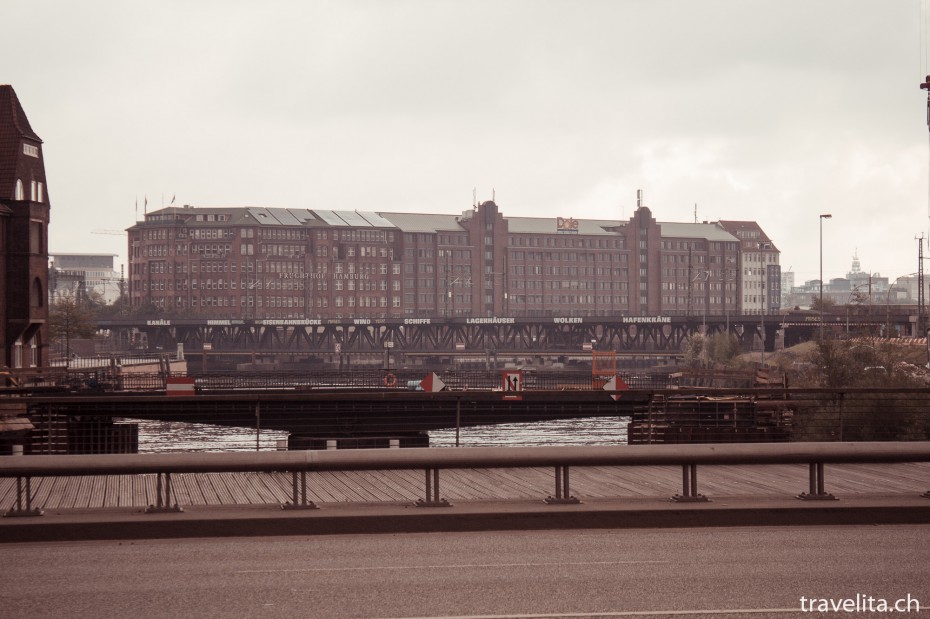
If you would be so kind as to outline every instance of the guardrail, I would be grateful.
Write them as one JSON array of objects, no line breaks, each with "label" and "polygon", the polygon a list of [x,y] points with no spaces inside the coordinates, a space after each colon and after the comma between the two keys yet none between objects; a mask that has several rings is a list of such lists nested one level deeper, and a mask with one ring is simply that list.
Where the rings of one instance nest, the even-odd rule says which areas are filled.
[{"label": "guardrail", "polygon": [[[43,511],[32,507],[31,477],[157,474],[157,503],[147,509],[147,513],[184,511],[178,504],[171,505],[171,473],[264,472],[292,472],[292,498],[283,509],[316,509],[317,505],[306,499],[307,472],[375,470],[423,470],[425,475],[424,497],[415,503],[422,507],[444,507],[452,505],[440,493],[439,474],[442,469],[550,467],[554,468],[555,494],[544,501],[550,504],[569,504],[581,502],[570,493],[569,467],[602,466],[682,466],[682,493],[671,498],[681,502],[708,501],[697,490],[697,465],[728,465],[807,464],[809,468],[808,491],[798,494],[797,498],[805,500],[836,500],[825,490],[824,465],[839,463],[894,463],[930,461],[930,442],[830,443],[692,445],[657,445],[602,447],[474,448],[462,449],[392,449],[266,453],[167,454],[80,456],[19,456],[0,459],[0,477],[17,479],[17,502],[5,516],[39,516]],[[922,495],[930,498],[930,490]]]}]

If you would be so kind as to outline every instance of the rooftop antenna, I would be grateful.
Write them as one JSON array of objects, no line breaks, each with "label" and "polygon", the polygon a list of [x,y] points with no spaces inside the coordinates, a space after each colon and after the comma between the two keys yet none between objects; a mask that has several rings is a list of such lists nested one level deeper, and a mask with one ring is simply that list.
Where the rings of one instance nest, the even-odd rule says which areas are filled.
[{"label": "rooftop antenna", "polygon": [[477,193],[476,187],[473,187],[473,209],[477,208],[477,200],[476,191]]}]

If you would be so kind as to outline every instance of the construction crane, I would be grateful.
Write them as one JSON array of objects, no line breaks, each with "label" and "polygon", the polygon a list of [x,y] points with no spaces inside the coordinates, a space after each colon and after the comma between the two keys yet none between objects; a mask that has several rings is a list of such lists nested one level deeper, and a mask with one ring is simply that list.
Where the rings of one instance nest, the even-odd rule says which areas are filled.
[{"label": "construction crane", "polygon": [[925,82],[920,84],[920,89],[928,91],[927,112],[927,117],[928,129],[930,129],[930,74],[926,78]]}]

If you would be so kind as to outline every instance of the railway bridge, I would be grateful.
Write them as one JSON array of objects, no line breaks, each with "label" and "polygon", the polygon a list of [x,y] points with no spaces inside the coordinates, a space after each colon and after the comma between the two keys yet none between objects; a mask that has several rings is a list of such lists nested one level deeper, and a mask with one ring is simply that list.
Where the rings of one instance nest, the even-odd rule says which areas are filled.
[{"label": "railway bridge", "polygon": [[[318,319],[212,319],[176,318],[100,320],[99,329],[106,330],[125,348],[175,350],[180,344],[187,353],[206,351],[231,353],[264,352],[325,354],[330,353],[380,353],[388,349],[403,353],[442,354],[497,352],[548,355],[583,354],[592,350],[637,354],[680,354],[688,338],[699,332],[708,335],[729,333],[735,336],[745,350],[757,349],[762,342],[766,351],[774,350],[777,342],[788,346],[816,337],[822,319],[816,312],[791,312],[777,315],[703,316],[692,317],[680,316],[553,317],[545,318],[499,317],[438,318],[434,317]],[[823,316],[823,326],[833,335],[917,335],[916,312],[897,307],[882,314],[856,315],[832,313]]]}]

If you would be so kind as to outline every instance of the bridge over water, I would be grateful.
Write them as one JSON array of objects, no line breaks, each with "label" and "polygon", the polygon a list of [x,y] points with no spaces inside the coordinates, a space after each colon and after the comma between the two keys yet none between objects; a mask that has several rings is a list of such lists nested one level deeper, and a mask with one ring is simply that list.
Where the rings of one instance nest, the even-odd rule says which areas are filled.
[{"label": "bridge over water", "polygon": [[[729,376],[726,389],[700,375],[619,371],[616,385],[588,371],[528,369],[519,373],[521,387],[515,390],[505,378],[518,371],[443,370],[435,374],[421,369],[348,371],[304,370],[265,372],[196,372],[190,375],[124,373],[112,367],[80,371],[60,369],[66,379],[57,381],[51,372],[10,390],[3,403],[8,416],[29,417],[39,438],[38,453],[43,453],[42,440],[52,452],[52,442],[69,441],[69,431],[104,441],[114,420],[135,419],[195,423],[260,430],[271,429],[320,438],[407,435],[441,429],[599,417],[622,418],[645,424],[649,441],[660,434],[668,441],[784,440],[787,434],[807,440],[873,440],[880,435],[885,440],[930,439],[930,403],[926,388],[898,389],[803,389],[771,383],[764,387],[754,386],[760,377],[750,372],[738,384]],[[438,378],[447,388],[435,393],[428,390],[439,387]],[[780,439],[761,435],[776,430]],[[166,387],[186,385],[186,391]],[[424,381],[429,375],[432,387]]]}]

